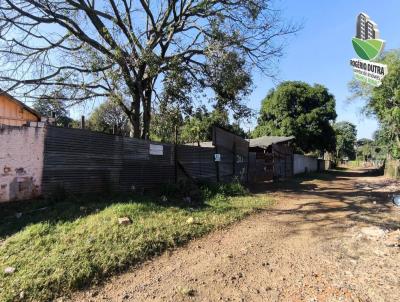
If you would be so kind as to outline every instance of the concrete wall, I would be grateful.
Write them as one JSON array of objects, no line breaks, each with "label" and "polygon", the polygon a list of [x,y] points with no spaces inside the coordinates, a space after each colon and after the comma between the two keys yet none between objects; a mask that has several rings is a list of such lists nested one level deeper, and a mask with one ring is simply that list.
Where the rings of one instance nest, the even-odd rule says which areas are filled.
[{"label": "concrete wall", "polygon": [[320,171],[324,171],[328,170],[332,168],[332,162],[330,160],[318,159],[318,170]]},{"label": "concrete wall", "polygon": [[293,165],[294,175],[303,173],[314,172],[318,170],[318,161],[319,160],[314,157],[306,156],[298,154],[294,154]]},{"label": "concrete wall", "polygon": [[43,156],[45,132],[45,128],[31,127],[18,127],[4,126],[0,128],[0,202],[20,200],[35,198],[41,194],[41,189],[43,165]]},{"label": "concrete wall", "polygon": [[392,178],[399,179],[400,179],[400,160],[387,160],[386,164],[385,165],[385,176]]}]

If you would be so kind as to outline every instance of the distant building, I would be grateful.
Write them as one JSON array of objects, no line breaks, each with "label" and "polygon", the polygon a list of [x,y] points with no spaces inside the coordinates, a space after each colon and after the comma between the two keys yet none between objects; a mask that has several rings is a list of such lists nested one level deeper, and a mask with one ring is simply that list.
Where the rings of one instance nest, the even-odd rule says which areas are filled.
[{"label": "distant building", "polygon": [[7,93],[0,90],[0,125],[16,126],[20,126],[25,125],[29,122],[36,122],[41,121],[41,115],[37,112],[20,101],[16,99]]},{"label": "distant building", "polygon": [[265,136],[253,139],[248,139],[249,143],[249,182],[257,182],[270,181],[275,179],[286,178],[293,176],[293,148],[292,143],[296,137],[292,136],[288,137],[276,136]]},{"label": "distant building", "polygon": [[356,35],[357,38],[365,40],[370,39],[379,39],[380,37],[380,33],[378,29],[378,27],[376,23],[372,21],[368,15],[364,13],[360,13],[357,18]]}]

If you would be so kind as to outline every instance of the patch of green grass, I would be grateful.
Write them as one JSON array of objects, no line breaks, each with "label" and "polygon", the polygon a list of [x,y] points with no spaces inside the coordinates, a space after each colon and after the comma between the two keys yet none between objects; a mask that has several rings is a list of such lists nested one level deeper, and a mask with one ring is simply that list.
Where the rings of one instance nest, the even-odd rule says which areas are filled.
[{"label": "patch of green grass", "polygon": [[[17,209],[8,210],[6,217],[0,221],[0,237],[6,240],[0,244],[0,301],[13,301],[18,300],[22,291],[26,301],[47,301],[62,295],[67,295],[72,291],[100,281],[111,274],[120,272],[130,266],[165,250],[186,242],[191,239],[202,235],[212,230],[229,224],[258,209],[266,207],[272,203],[270,199],[260,196],[227,196],[228,188],[211,188],[203,194],[208,197],[202,205],[193,209],[183,204],[162,204],[151,197],[123,197],[107,200],[99,198],[86,201],[82,200],[69,200],[54,204],[27,204]],[[121,217],[129,217],[133,223],[128,225],[120,225],[117,219]],[[9,275],[4,272],[5,267],[15,267],[15,272]],[[20,219],[12,215],[17,210],[23,213]]]},{"label": "patch of green grass", "polygon": [[348,161],[347,166],[350,168],[356,168],[361,167],[363,162],[359,160],[351,160],[353,161]]}]

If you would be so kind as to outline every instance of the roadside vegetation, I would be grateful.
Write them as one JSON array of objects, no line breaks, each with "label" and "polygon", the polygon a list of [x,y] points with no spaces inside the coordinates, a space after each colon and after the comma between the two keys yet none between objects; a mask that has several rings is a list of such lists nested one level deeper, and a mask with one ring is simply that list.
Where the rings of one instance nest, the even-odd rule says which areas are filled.
[{"label": "roadside vegetation", "polygon": [[[400,159],[400,96],[398,92],[400,88],[400,49],[394,49],[384,53],[377,62],[388,65],[388,73],[383,80],[381,86],[377,87],[372,87],[362,83],[354,79],[349,84],[349,89],[352,94],[350,99],[354,100],[363,99],[367,101],[363,111],[369,116],[375,117],[379,123],[379,128],[374,137],[374,147],[380,149],[378,153],[385,152],[388,160],[395,159]],[[369,146],[365,144],[363,146]]]},{"label": "roadside vegetation", "polygon": [[295,136],[295,141],[294,145],[296,153],[323,155],[326,151],[330,152],[334,152],[335,148],[335,132],[332,125],[337,116],[335,108],[335,97],[331,94],[327,88],[319,84],[312,85],[299,81],[286,81],[269,91],[267,95],[262,102],[257,125],[251,135],[254,138],[266,135],[279,136]]},{"label": "roadside vegetation", "polygon": [[[0,301],[26,300],[31,301],[46,301],[69,294],[74,290],[99,282],[106,277],[119,272],[152,256],[177,246],[217,228],[224,226],[237,220],[252,212],[270,205],[272,201],[264,197],[250,195],[240,184],[235,183],[230,185],[204,186],[200,189],[201,202],[193,203],[183,202],[181,197],[172,197],[174,190],[168,189],[163,197],[123,196],[106,198],[102,197],[78,198],[70,197],[63,201],[55,203],[40,201],[15,205],[1,209],[5,216],[0,223]],[[130,223],[120,225],[119,218],[129,218]],[[13,272],[6,273],[6,268],[14,268]]]}]

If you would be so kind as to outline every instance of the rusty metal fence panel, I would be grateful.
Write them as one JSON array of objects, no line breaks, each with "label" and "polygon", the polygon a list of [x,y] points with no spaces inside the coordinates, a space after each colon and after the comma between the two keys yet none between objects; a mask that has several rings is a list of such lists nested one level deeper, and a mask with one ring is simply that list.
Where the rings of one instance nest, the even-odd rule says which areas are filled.
[{"label": "rusty metal fence panel", "polygon": [[[248,142],[242,138],[221,128],[214,127],[212,147],[200,147],[188,145],[177,145],[177,158],[180,174],[195,180],[210,182],[230,182],[236,180],[246,183],[248,176]],[[215,161],[215,154],[219,154],[219,160]]]},{"label": "rusty metal fence panel", "polygon": [[219,177],[221,182],[231,182],[234,177],[234,168],[235,164],[234,159],[234,155],[231,150],[221,147],[218,148],[218,153],[221,154],[221,160],[218,164],[219,172]]}]

